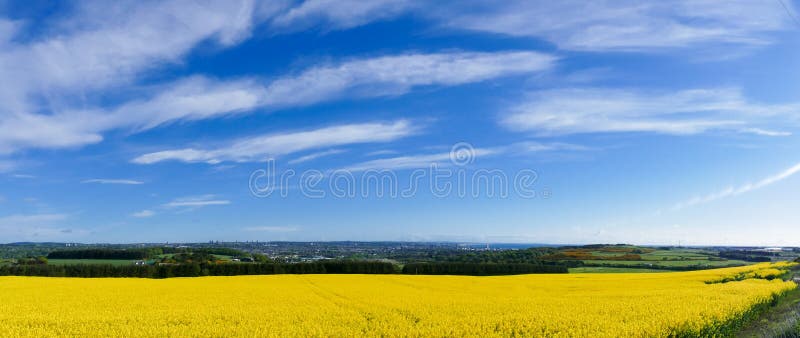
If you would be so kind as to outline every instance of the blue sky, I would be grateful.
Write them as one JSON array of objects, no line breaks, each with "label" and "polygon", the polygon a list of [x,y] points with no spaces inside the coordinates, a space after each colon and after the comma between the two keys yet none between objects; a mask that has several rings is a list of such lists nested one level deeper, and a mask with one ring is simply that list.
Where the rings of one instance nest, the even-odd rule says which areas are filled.
[{"label": "blue sky", "polygon": [[[800,18],[797,1],[536,2],[524,1],[310,1],[224,1],[196,4],[180,1],[94,2],[0,2],[0,241],[138,242],[232,240],[421,240],[479,242],[800,245],[798,128],[800,124]],[[429,173],[409,196],[380,194],[385,187],[364,178],[374,174],[400,187],[410,186],[418,173]],[[459,173],[466,177],[464,188],[474,193],[437,193],[431,186],[458,183]],[[472,178],[490,172],[508,179],[483,190]],[[344,178],[358,193],[339,197],[332,184]],[[532,173],[534,178],[523,195],[514,183],[517,176]],[[430,173],[433,168],[455,175],[433,184]],[[289,172],[295,173],[284,185],[268,185]]]}]

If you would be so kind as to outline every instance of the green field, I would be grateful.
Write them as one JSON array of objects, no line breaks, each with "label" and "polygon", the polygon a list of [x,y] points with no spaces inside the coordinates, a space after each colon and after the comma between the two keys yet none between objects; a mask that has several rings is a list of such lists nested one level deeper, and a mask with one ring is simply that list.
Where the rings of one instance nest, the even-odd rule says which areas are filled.
[{"label": "green field", "polygon": [[47,264],[54,265],[66,265],[89,264],[103,264],[119,266],[131,265],[135,262],[132,260],[125,260],[103,259],[49,259]]},{"label": "green field", "polygon": [[633,272],[625,269],[662,270],[689,268],[715,268],[747,265],[751,263],[739,260],[728,260],[720,258],[716,252],[702,249],[680,248],[662,249],[628,246],[607,246],[600,248],[569,248],[561,251],[562,256],[557,260],[579,260],[589,267],[612,268],[619,268],[623,270],[602,270],[587,269],[587,271],[571,269],[572,272]]},{"label": "green field", "polygon": [[[752,322],[735,336],[740,337],[800,337],[800,287],[787,293],[776,302],[772,306],[769,310],[760,316],[760,319]],[[794,271],[800,276],[800,269],[795,267]]]},{"label": "green field", "polygon": [[701,266],[706,267],[719,267],[738,266],[752,264],[744,261],[737,260],[715,261],[710,261],[706,259],[701,260],[668,260],[628,261],[606,260],[584,260],[584,264],[597,265],[611,265],[640,266],[647,265],[655,266],[676,267]]},{"label": "green field", "polygon": [[665,270],[650,269],[632,268],[627,268],[605,267],[578,267],[574,268],[569,268],[569,273],[645,273],[658,272],[662,273],[671,271]]},{"label": "green field", "polygon": [[641,254],[642,260],[652,261],[675,260],[708,260],[709,256],[714,256],[713,254],[707,253],[701,250],[685,249],[681,249],[677,250],[658,250],[651,253]]},{"label": "green field", "polygon": [[[213,254],[216,260],[229,261],[235,256],[217,254]],[[172,253],[168,254],[161,254],[156,256],[157,259],[171,258],[175,257],[176,254]],[[155,260],[154,259],[150,259],[146,261],[149,263],[147,264],[151,264],[155,262]]]}]

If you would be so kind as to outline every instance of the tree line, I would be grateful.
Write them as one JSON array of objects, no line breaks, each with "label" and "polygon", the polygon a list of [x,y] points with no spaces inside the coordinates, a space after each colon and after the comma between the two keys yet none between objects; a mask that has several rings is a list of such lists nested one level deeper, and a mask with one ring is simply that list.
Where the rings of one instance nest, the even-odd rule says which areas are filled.
[{"label": "tree line", "polygon": [[779,256],[775,254],[765,252],[755,251],[733,250],[735,251],[720,251],[718,255],[720,257],[728,259],[741,260],[751,262],[770,262],[771,260],[770,256]]},{"label": "tree line", "polygon": [[403,262],[415,263],[420,262],[427,262],[436,263],[440,262],[457,263],[520,263],[533,264],[537,265],[542,264],[542,257],[557,252],[556,248],[543,248],[513,249],[515,250],[474,250],[470,251],[459,249],[446,248],[442,249],[422,249],[410,251],[405,250],[387,254],[387,258]]},{"label": "tree line", "polygon": [[180,264],[158,265],[134,265],[116,266],[104,264],[48,265],[6,265],[0,266],[0,275],[97,278],[102,277],[128,277],[151,278],[250,275],[291,274],[382,274],[395,273],[395,267],[392,263],[363,261],[327,261],[325,262],[297,263],[211,264]]},{"label": "tree line", "polygon": [[0,265],[0,275],[95,278],[102,277],[123,277],[156,278],[248,275],[295,274],[388,274],[401,273],[405,274],[464,275],[500,275],[542,273],[567,273],[566,267],[555,265],[475,263],[416,263],[408,264],[402,269],[392,263],[372,261],[323,261],[304,263],[200,264],[136,265],[116,266],[100,264],[56,265]]}]

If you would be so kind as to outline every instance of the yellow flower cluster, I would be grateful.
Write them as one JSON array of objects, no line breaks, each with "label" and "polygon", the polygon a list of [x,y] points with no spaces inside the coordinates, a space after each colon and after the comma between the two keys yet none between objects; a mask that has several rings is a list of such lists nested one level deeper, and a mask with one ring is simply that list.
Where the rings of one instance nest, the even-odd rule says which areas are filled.
[{"label": "yellow flower cluster", "polygon": [[489,277],[384,275],[287,275],[148,279],[103,278],[98,279],[30,277],[0,277],[0,337],[95,336],[164,337],[196,336],[200,337],[259,336],[289,337],[308,336],[465,336],[642,337],[678,335],[705,335],[718,332],[728,324],[743,320],[754,306],[768,303],[773,296],[795,288],[796,284],[779,280],[752,279],[713,283],[706,282],[741,273],[753,276],[785,269],[787,264],[766,264],[715,270],[671,273],[522,275]]}]

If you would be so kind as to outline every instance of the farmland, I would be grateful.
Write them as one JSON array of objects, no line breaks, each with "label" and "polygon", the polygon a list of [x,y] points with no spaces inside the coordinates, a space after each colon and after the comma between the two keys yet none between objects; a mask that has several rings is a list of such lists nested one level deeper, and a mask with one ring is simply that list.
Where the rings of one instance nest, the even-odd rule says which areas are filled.
[{"label": "farmland", "polygon": [[[756,248],[700,247],[696,248],[674,247],[647,247],[622,244],[599,244],[579,246],[531,246],[507,244],[484,245],[443,243],[383,242],[250,242],[225,243],[210,243],[152,244],[94,244],[28,243],[0,245],[0,275],[13,275],[67,277],[147,277],[156,278],[225,275],[291,273],[387,273],[467,275],[499,275],[533,273],[610,273],[686,271],[741,266],[762,262],[795,260],[800,253],[798,248],[771,251]],[[351,267],[321,268],[320,262],[337,262]]]},{"label": "farmland", "polygon": [[[682,271],[741,266],[753,263],[738,259],[731,259],[720,257],[718,250],[667,247],[661,248],[641,247],[626,245],[591,245],[579,247],[566,247],[558,248],[555,252],[541,256],[540,259],[570,266],[573,272],[594,271],[588,268],[609,268],[626,269],[669,270]],[[763,256],[764,261],[770,261],[769,257]],[[575,269],[579,267],[584,267],[587,269]]]},{"label": "farmland", "polygon": [[634,260],[620,260],[611,262],[607,260],[583,260],[584,264],[591,265],[611,265],[618,266],[622,265],[629,266],[648,266],[668,268],[673,267],[677,268],[682,267],[727,267],[744,265],[749,263],[738,260],[711,261],[706,259],[704,260],[686,260],[664,261]]},{"label": "farmland", "polygon": [[526,275],[485,277],[459,276],[357,275],[284,275],[153,279],[119,278],[84,279],[80,278],[0,277],[0,331],[12,336],[344,336],[368,335],[411,336],[589,336],[602,337],[730,334],[778,295],[796,289],[796,284],[777,278],[789,265],[763,263],[743,267],[685,272],[657,273]]}]

